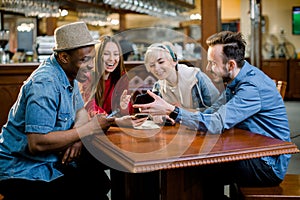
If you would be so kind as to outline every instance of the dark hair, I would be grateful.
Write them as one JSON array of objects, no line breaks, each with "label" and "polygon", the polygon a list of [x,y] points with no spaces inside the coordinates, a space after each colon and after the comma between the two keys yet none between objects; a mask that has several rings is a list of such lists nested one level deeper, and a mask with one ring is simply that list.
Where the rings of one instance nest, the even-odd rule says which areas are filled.
[{"label": "dark hair", "polygon": [[225,63],[229,60],[231,59],[235,60],[239,68],[243,67],[245,56],[245,52],[246,42],[243,37],[243,35],[239,32],[223,31],[210,36],[206,41],[207,45],[210,47],[219,44],[223,45],[223,63]]}]

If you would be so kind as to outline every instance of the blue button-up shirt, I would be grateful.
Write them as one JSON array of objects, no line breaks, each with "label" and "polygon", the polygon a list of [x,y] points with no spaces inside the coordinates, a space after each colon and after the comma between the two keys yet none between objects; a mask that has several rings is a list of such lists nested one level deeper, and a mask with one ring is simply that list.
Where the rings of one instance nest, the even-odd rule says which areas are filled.
[{"label": "blue button-up shirt", "polygon": [[73,127],[77,109],[78,110],[83,107],[84,103],[79,90],[76,79],[72,87],[65,73],[53,55],[52,55],[33,72],[30,77],[26,80],[21,88],[18,98],[10,110],[7,123],[3,127],[0,135],[2,139],[0,142],[0,180],[12,178],[21,178],[31,180],[37,180],[50,181],[63,175],[54,166],[58,159],[58,155],[51,153],[47,153],[36,155],[32,155],[28,149],[28,143],[26,133],[31,133],[46,134],[53,131],[67,130]]},{"label": "blue button-up shirt", "polygon": [[[179,114],[176,121],[188,126],[193,129],[197,129],[203,131],[207,131],[214,134],[222,133],[223,131],[234,127],[239,128],[270,137],[286,141],[290,141],[290,132],[287,115],[284,102],[276,87],[275,82],[262,72],[262,71],[246,62],[239,73],[231,83],[227,85],[225,91],[221,94],[219,99],[209,108],[202,113],[198,112],[193,114],[180,108]],[[262,157],[270,167],[271,166],[276,175],[281,179],[283,179],[288,167],[288,165],[290,158],[290,153],[278,156],[270,157]]]}]

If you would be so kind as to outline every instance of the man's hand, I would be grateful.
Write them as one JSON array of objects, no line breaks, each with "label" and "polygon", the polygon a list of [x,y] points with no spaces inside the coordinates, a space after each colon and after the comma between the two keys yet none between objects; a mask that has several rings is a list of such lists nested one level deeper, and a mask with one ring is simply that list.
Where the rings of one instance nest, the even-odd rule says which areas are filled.
[{"label": "man's hand", "polygon": [[103,130],[103,133],[105,133],[111,125],[115,122],[115,117],[107,118],[105,114],[97,114],[91,119],[90,124],[92,131],[93,134],[97,133],[101,133]]},{"label": "man's hand", "polygon": [[154,98],[154,102],[146,104],[134,104],[133,107],[135,108],[139,108],[141,113],[147,113],[153,116],[160,115],[169,115],[174,109],[176,107],[168,103],[160,97],[152,92],[148,90],[147,92],[150,96]]},{"label": "man's hand", "polygon": [[62,164],[67,164],[71,162],[79,157],[81,153],[82,145],[83,145],[81,141],[77,141],[79,142],[76,142],[66,149],[62,158]]}]

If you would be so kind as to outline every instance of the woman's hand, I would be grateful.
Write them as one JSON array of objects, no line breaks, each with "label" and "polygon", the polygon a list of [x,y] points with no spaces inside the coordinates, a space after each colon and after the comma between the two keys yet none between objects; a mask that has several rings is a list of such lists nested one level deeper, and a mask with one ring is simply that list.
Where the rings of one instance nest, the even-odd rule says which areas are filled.
[{"label": "woman's hand", "polygon": [[134,116],[126,115],[127,116],[123,116],[119,118],[115,118],[115,122],[118,126],[123,127],[121,126],[126,127],[133,127],[142,125],[148,118],[149,117],[139,118],[135,118]]},{"label": "woman's hand", "polygon": [[124,90],[120,98],[120,106],[122,110],[128,109],[127,108],[131,98],[131,95],[127,94],[127,90]]}]

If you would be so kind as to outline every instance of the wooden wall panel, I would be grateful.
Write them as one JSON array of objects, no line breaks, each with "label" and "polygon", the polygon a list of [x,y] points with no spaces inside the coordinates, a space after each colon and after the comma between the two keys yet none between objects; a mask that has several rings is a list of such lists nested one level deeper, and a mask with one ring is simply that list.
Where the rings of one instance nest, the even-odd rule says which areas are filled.
[{"label": "wooden wall panel", "polygon": [[38,63],[18,63],[16,64],[10,64],[6,65],[0,64],[0,103],[1,107],[0,118],[0,128],[6,123],[8,114],[11,107],[13,105],[17,98],[20,88],[21,87],[23,83],[37,66],[38,66]]}]

